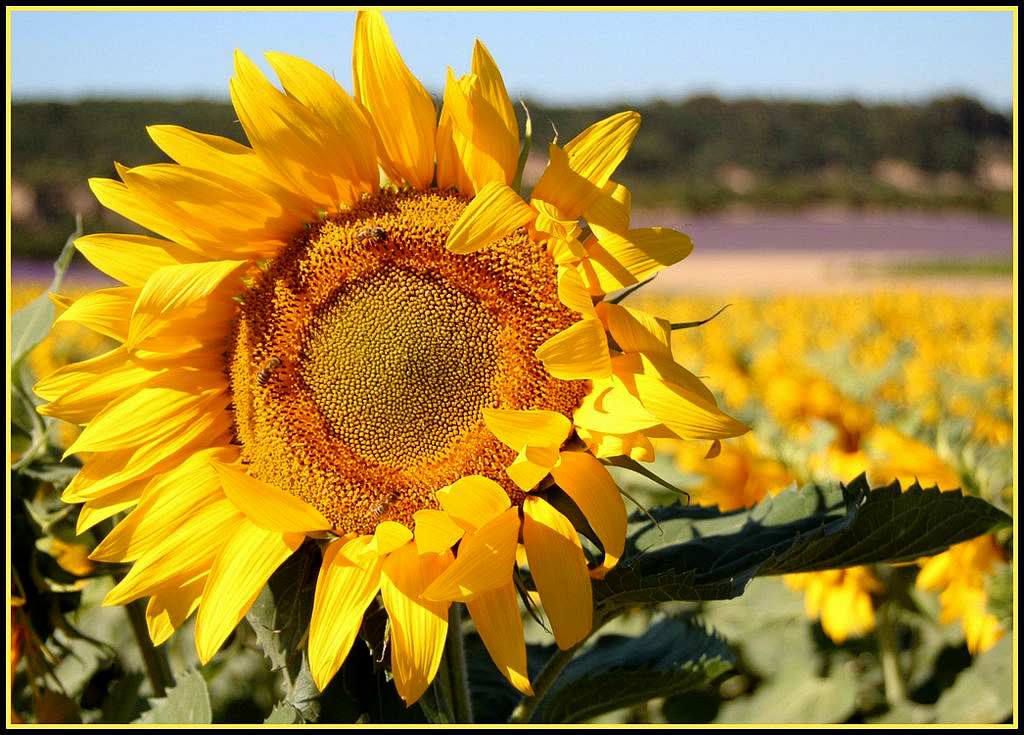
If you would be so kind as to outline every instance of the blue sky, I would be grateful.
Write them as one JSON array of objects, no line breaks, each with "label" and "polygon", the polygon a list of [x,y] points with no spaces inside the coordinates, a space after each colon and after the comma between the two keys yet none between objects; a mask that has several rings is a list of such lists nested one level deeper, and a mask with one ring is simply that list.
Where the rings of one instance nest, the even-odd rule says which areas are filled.
[{"label": "blue sky", "polygon": [[[388,12],[384,13],[406,61],[430,90],[441,90],[446,66],[467,72],[473,39],[479,36],[496,57],[512,94],[552,102],[580,103],[675,98],[706,90],[727,96],[838,98],[854,96],[865,100],[914,101],[954,91],[968,93],[1004,110],[1012,101],[1012,17],[1009,12],[831,13],[620,12],[616,13]],[[268,50],[280,50],[308,58],[332,72],[349,89],[353,13],[274,12],[270,13],[14,12],[12,19],[12,92],[15,99],[121,96],[226,98],[233,49],[240,48],[253,58]]]}]

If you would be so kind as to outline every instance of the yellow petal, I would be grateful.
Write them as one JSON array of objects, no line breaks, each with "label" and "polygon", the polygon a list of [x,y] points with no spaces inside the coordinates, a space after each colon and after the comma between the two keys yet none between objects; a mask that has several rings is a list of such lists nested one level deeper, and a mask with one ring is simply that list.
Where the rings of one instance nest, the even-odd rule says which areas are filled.
[{"label": "yellow petal", "polygon": [[642,311],[602,301],[596,310],[617,345],[625,352],[640,352],[671,358],[671,326],[668,321],[656,318]]},{"label": "yellow petal", "polygon": [[487,523],[502,514],[511,504],[508,495],[494,480],[478,475],[470,475],[462,478],[436,492],[437,499],[444,510],[454,521],[467,530],[473,530]]},{"label": "yellow petal", "polygon": [[617,563],[623,553],[627,521],[626,509],[618,487],[604,465],[588,452],[563,452],[559,463],[550,472],[558,485],[580,509],[599,539],[604,551],[604,558],[601,565],[591,575],[600,578]]},{"label": "yellow petal", "polygon": [[518,597],[513,584],[509,583],[496,589],[479,594],[466,603],[476,629],[496,666],[514,687],[524,695],[533,695],[528,675],[523,627],[518,604]]},{"label": "yellow petal", "polygon": [[551,447],[560,447],[568,437],[572,427],[571,422],[563,415],[555,411],[484,408],[482,412],[486,426],[498,439],[511,448],[518,449],[524,446]]},{"label": "yellow petal", "polygon": [[384,563],[381,579],[381,595],[391,623],[391,661],[395,685],[402,699],[409,705],[419,699],[435,676],[442,657],[448,626],[448,602],[430,602],[422,598],[422,593],[444,570],[451,562],[451,553],[419,555],[414,544],[409,543],[392,553]]},{"label": "yellow petal", "polygon": [[430,186],[434,174],[436,110],[429,94],[409,70],[400,56],[381,14],[377,11],[360,11],[357,15],[353,48],[353,80],[356,98],[373,118],[381,145],[378,154],[394,183],[404,180],[420,190]]},{"label": "yellow petal", "polygon": [[550,470],[559,461],[559,451],[557,446],[541,447],[534,447],[526,446],[520,450],[516,458],[506,469],[508,475],[523,491],[528,491],[534,488],[549,474]]},{"label": "yellow petal", "polygon": [[118,489],[99,497],[87,500],[80,510],[76,527],[76,534],[83,533],[97,524],[117,514],[131,509],[138,503],[140,495],[140,489],[129,486]]},{"label": "yellow petal", "polygon": [[576,531],[567,519],[541,498],[528,495],[524,502],[523,538],[530,569],[559,648],[566,650],[585,638],[592,628],[592,590],[585,557]]},{"label": "yellow petal", "polygon": [[[554,144],[549,144],[549,163],[531,193],[532,198],[549,204],[555,207],[555,225],[560,220],[576,220],[602,196],[602,189],[586,177],[573,169],[567,152]],[[560,234],[558,230],[564,229],[564,224],[550,232],[554,235]],[[538,229],[543,229],[540,220],[538,220]]]},{"label": "yellow petal", "polygon": [[146,486],[139,506],[110,532],[91,554],[92,559],[114,563],[136,560],[163,542],[169,530],[187,521],[188,516],[221,497],[221,479],[210,463],[212,459],[225,459],[238,452],[225,448],[214,448],[198,452],[173,469],[151,480]]},{"label": "yellow petal", "polygon": [[121,175],[129,191],[147,210],[155,211],[178,228],[183,237],[171,237],[162,231],[158,233],[211,258],[225,260],[241,256],[247,257],[273,255],[294,233],[297,222],[273,197],[220,174],[172,164],[149,164],[125,170]]},{"label": "yellow petal", "polygon": [[[93,499],[137,484],[157,474],[168,470],[197,450],[209,447],[226,445],[233,437],[229,434],[233,417],[226,411],[201,415],[179,433],[169,438],[158,439],[130,449],[94,454],[61,495],[64,502],[80,502]],[[80,514],[77,532],[81,533],[88,528]],[[139,484],[136,497],[141,494],[143,484]]]},{"label": "yellow petal", "polygon": [[429,600],[448,600],[465,602],[472,599],[477,595],[505,585],[510,581],[514,564],[519,528],[518,508],[510,508],[497,518],[480,527],[477,531],[467,533],[460,544],[456,560],[423,591],[423,598]]},{"label": "yellow petal", "polygon": [[603,186],[601,193],[582,214],[592,228],[596,226],[612,232],[625,233],[629,228],[631,216],[631,196],[629,191],[625,186],[610,181]]},{"label": "yellow petal", "polygon": [[612,373],[607,338],[604,327],[598,319],[583,319],[550,338],[539,347],[535,354],[552,376],[564,380],[590,379],[606,377]]},{"label": "yellow petal", "polygon": [[586,318],[596,318],[595,306],[588,289],[578,269],[573,266],[560,266],[558,270],[558,288],[559,300],[566,306]]},{"label": "yellow petal", "polygon": [[101,205],[138,224],[143,227],[179,244],[192,246],[189,249],[195,249],[184,229],[161,209],[151,207],[149,203],[136,192],[131,191],[124,183],[110,179],[90,178],[88,182],[91,190]]},{"label": "yellow petal", "polygon": [[625,456],[641,462],[653,462],[656,457],[655,451],[651,442],[644,433],[638,431],[621,434],[610,434],[578,426],[576,431],[592,453],[598,458]]},{"label": "yellow petal", "polygon": [[92,330],[121,342],[127,340],[131,311],[140,292],[139,288],[119,287],[93,291],[78,299],[54,320],[54,324],[65,322],[72,322],[81,324]]},{"label": "yellow petal", "polygon": [[433,509],[418,510],[414,515],[415,529],[415,541],[417,549],[420,554],[433,553],[440,553],[452,547],[464,535],[464,530],[450,518],[446,512]]},{"label": "yellow petal", "polygon": [[231,99],[239,120],[253,149],[267,168],[291,190],[305,197],[313,206],[335,211],[340,203],[354,201],[356,193],[351,184],[356,175],[350,168],[343,152],[347,142],[338,140],[337,133],[314,111],[309,109],[293,96],[284,94],[266,79],[257,66],[240,51],[235,52],[235,74],[230,83]]},{"label": "yellow petal", "polygon": [[130,448],[172,436],[203,414],[224,411],[230,399],[225,396],[226,384],[205,388],[201,386],[219,380],[225,383],[223,375],[213,373],[199,376],[195,392],[190,392],[188,382],[195,376],[172,372],[155,379],[110,405],[95,416],[66,451],[64,457],[80,452],[109,451]]},{"label": "yellow petal", "polygon": [[137,560],[128,573],[107,595],[102,603],[106,606],[121,605],[148,594],[172,580],[181,578],[185,575],[194,575],[208,569],[226,544],[243,524],[250,525],[228,500],[219,500],[208,504],[189,517],[186,522],[168,531],[164,540]]},{"label": "yellow petal", "polygon": [[368,537],[359,537],[349,541],[337,540],[327,545],[318,578],[310,626],[308,649],[311,673],[320,692],[324,690],[347,656],[360,628],[364,613],[379,589],[383,557],[354,554],[368,542]]},{"label": "yellow petal", "polygon": [[331,152],[339,158],[343,167],[340,172],[356,192],[374,193],[379,185],[379,173],[375,137],[372,127],[364,112],[334,79],[322,69],[301,58],[277,52],[268,52],[266,56],[287,92],[308,108],[318,113],[336,132],[339,145]]},{"label": "yellow petal", "polygon": [[484,186],[466,208],[450,232],[447,242],[447,247],[450,251],[461,254],[478,251],[525,226],[535,218],[536,212],[520,198],[518,194],[505,184],[493,182]]},{"label": "yellow petal", "polygon": [[245,265],[244,261],[227,260],[166,266],[155,272],[142,287],[133,309],[126,347],[131,350],[154,331],[161,321],[214,292],[228,276]]},{"label": "yellow petal", "polygon": [[519,155],[518,126],[499,71],[483,45],[477,40],[473,57],[473,73],[457,81],[450,69],[445,91],[443,116],[451,122],[452,140],[471,187],[463,193],[473,194],[492,182],[510,184],[514,178]]},{"label": "yellow petal", "polygon": [[518,122],[502,76],[496,63],[482,42],[478,39],[474,44],[472,60],[472,72],[479,79],[481,95],[491,109],[495,111],[503,123],[504,133],[497,145],[504,148],[503,166],[511,177],[505,183],[509,183],[514,175],[519,152]]},{"label": "yellow petal", "polygon": [[302,222],[310,220],[314,214],[315,204],[280,183],[282,177],[275,174],[251,148],[224,137],[196,132],[175,125],[151,125],[146,128],[152,140],[172,159],[183,166],[226,176],[255,190],[268,194],[288,211],[297,229]]},{"label": "yellow petal", "polygon": [[625,111],[611,116],[592,125],[577,136],[565,146],[571,167],[582,176],[588,179],[598,187],[604,187],[619,164],[627,154],[640,125],[640,114],[633,111]]},{"label": "yellow petal", "polygon": [[165,369],[155,368],[130,361],[124,348],[118,348],[93,360],[66,366],[35,386],[37,394],[47,393],[54,396],[49,403],[36,408],[41,415],[54,416],[73,423],[84,424],[90,421],[111,402],[132,391],[163,373]]},{"label": "yellow petal", "polygon": [[220,478],[225,496],[254,524],[266,530],[303,533],[330,529],[330,524],[318,510],[298,497],[247,474],[241,465],[232,465],[212,460],[213,466]]},{"label": "yellow petal", "polygon": [[128,286],[142,287],[150,276],[162,267],[194,262],[200,257],[196,253],[169,241],[138,235],[106,233],[89,235],[78,238],[75,242],[76,249],[83,254],[90,263],[103,272]]},{"label": "yellow petal", "polygon": [[174,631],[181,626],[200,604],[208,573],[204,572],[185,581],[173,581],[155,591],[147,606],[146,613],[146,621],[150,636],[155,645],[160,645],[166,641]]},{"label": "yellow petal", "polygon": [[630,230],[623,235],[591,225],[597,237],[586,245],[588,256],[587,264],[590,268],[597,285],[603,292],[612,292],[647,279],[663,269],[687,257],[693,251],[693,243],[687,235],[667,228],[655,227]]},{"label": "yellow petal", "polygon": [[591,430],[611,434],[624,434],[648,429],[661,423],[660,419],[652,414],[641,402],[616,380],[607,380],[595,381],[593,389],[583,400],[573,416],[574,424]]},{"label": "yellow petal", "polygon": [[384,556],[401,547],[413,539],[413,534],[406,526],[394,521],[383,521],[377,525],[375,532],[366,545],[359,553],[363,553],[375,556]]},{"label": "yellow petal", "polygon": [[195,629],[196,649],[201,663],[205,664],[210,660],[251,606],[271,575],[302,543],[305,537],[302,533],[285,533],[270,531],[245,521],[227,543],[213,564],[204,588]]},{"label": "yellow petal", "polygon": [[635,379],[638,395],[645,408],[660,419],[672,431],[682,438],[691,439],[719,439],[742,435],[750,430],[746,425],[729,416],[701,396],[683,387],[666,383],[659,379],[646,375],[637,375]]}]

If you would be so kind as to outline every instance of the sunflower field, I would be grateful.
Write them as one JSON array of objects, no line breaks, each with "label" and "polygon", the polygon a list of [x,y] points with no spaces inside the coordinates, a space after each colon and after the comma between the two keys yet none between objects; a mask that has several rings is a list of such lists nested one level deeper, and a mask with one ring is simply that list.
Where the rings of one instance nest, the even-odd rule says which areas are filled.
[{"label": "sunflower field", "polygon": [[[679,502],[735,513],[804,484],[846,481],[864,472],[872,483],[961,488],[1008,512],[1012,509],[1012,307],[1008,297],[971,298],[919,293],[876,293],[863,296],[675,297],[640,292],[633,298],[646,307],[682,320],[700,321],[727,304],[728,308],[705,325],[675,332],[674,345],[721,396],[723,403],[756,429],[708,460],[686,442],[663,441],[652,472],[671,486],[619,469],[633,500],[657,518],[657,507]],[[1002,722],[1011,715],[1012,537],[1006,526],[935,555],[897,565],[878,564],[755,579],[739,599],[707,602],[666,602],[633,611],[605,627],[580,671],[596,689],[555,704],[552,721],[701,723],[832,722]],[[250,613],[251,628],[239,626],[226,654],[196,675],[197,661],[187,634],[172,640],[159,665],[178,673],[177,696],[155,700],[132,635],[131,613],[99,604],[112,585],[112,570],[88,559],[99,534],[74,535],[75,507],[60,504],[57,495],[75,468],[39,464],[14,473],[25,511],[15,521],[36,540],[28,548],[17,544],[12,663],[15,710],[24,722],[112,722],[182,716],[208,721],[293,721],[294,715],[278,703],[289,684],[266,647],[271,628]],[[404,708],[358,677],[373,675],[376,653],[370,648],[344,686],[300,706],[318,710],[318,722],[430,721],[425,713]],[[27,355],[27,371],[36,376],[104,351],[113,341],[74,324],[62,324]],[[507,717],[518,700],[483,656],[478,638],[466,642],[476,709]],[[527,618],[531,673],[550,651],[543,622]],[[47,427],[51,460],[75,439],[75,429],[59,423]],[[16,311],[45,292],[48,283],[15,283],[12,306]],[[15,428],[15,462],[31,435]],[[85,285],[75,283],[62,291],[72,299],[86,293]]]},{"label": "sunflower field", "polygon": [[173,125],[150,125],[146,132],[172,162],[114,166],[115,178],[90,178],[91,193],[125,231],[82,233],[82,218],[54,264],[52,281],[15,283],[10,324],[9,719],[13,724],[208,724],[1005,723],[1015,718],[1013,683],[1015,441],[1014,306],[1007,296],[946,297],[938,290],[814,295],[689,294],[670,280],[695,248],[688,234],[670,227],[637,225],[631,189],[613,178],[641,129],[638,111],[617,111],[546,145],[546,163],[524,181],[534,130],[527,110],[521,123],[494,58],[478,39],[462,77],[449,70],[440,106],[407,67],[380,12],[360,10],[354,22],[352,95],[327,71],[287,53],[265,55],[277,82],[237,51],[229,94],[246,143]]}]

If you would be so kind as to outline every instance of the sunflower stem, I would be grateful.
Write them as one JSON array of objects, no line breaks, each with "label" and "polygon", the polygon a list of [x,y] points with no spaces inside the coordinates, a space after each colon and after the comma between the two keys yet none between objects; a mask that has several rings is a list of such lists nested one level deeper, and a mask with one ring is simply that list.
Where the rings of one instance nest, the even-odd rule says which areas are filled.
[{"label": "sunflower stem", "polygon": [[878,613],[877,636],[883,673],[885,696],[891,708],[906,702],[908,698],[905,681],[899,664],[895,623],[893,616],[892,602],[885,602],[880,607]]},{"label": "sunflower stem", "polygon": [[166,688],[173,683],[168,662],[162,650],[154,646],[150,637],[142,601],[136,600],[126,605],[126,610],[136,642],[140,651],[144,666],[155,697],[166,697]]},{"label": "sunflower stem", "polygon": [[509,724],[526,724],[531,720],[536,710],[548,691],[585,641],[586,638],[566,650],[558,650],[545,664],[533,683],[534,694],[523,698],[513,712],[509,719]]},{"label": "sunflower stem", "polygon": [[450,688],[453,702],[453,707],[456,723],[467,724],[473,723],[473,712],[464,645],[462,603],[452,603],[449,608],[449,627],[445,647],[445,657],[448,663],[448,668],[451,684]]}]

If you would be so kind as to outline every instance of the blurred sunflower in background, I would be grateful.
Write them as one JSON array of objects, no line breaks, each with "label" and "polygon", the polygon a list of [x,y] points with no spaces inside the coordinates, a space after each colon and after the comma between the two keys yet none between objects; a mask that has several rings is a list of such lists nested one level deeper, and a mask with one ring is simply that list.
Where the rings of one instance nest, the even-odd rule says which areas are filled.
[{"label": "blurred sunflower in background", "polygon": [[[41,413],[85,426],[69,450],[85,463],[62,497],[80,504],[79,531],[128,511],[92,554],[94,560],[133,565],[104,601],[115,605],[146,597],[150,635],[159,644],[196,612],[196,647],[204,664],[217,652],[276,568],[307,541],[324,549],[307,642],[312,675],[322,690],[347,658],[366,609],[379,594],[390,619],[393,680],[407,704],[419,699],[439,669],[452,603],[465,603],[494,662],[516,689],[531,692],[514,570],[524,558],[559,647],[569,649],[593,628],[590,577],[601,577],[623,553],[627,511],[602,457],[655,458],[651,438],[675,437],[712,443],[745,433],[746,426],[722,412],[707,387],[672,358],[670,323],[605,298],[684,258],[693,248],[685,234],[663,228],[630,228],[630,192],[610,179],[639,129],[639,115],[627,111],[598,122],[564,145],[550,144],[548,166],[527,199],[518,193],[523,156],[519,125],[497,66],[480,42],[473,49],[471,74],[449,74],[439,117],[429,94],[406,68],[379,13],[359,13],[355,30],[352,97],[320,68],[284,53],[267,54],[283,92],[239,52],[229,89],[250,146],[168,125],[148,128],[153,141],[176,163],[117,168],[120,179],[89,182],[100,203],[158,235],[96,234],[75,243],[92,264],[125,285],[92,292],[68,305],[60,318],[116,339],[109,353],[61,368],[37,384]],[[585,520],[598,544],[586,550],[573,523],[557,507]]]}]

